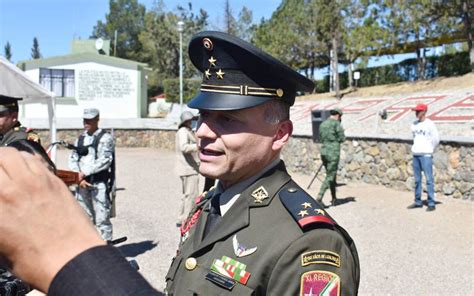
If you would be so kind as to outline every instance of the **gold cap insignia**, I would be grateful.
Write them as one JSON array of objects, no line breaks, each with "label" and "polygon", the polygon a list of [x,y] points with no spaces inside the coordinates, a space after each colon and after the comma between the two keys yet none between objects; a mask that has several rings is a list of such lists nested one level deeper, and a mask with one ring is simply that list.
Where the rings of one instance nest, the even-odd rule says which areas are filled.
[{"label": "gold cap insignia", "polygon": [[210,59],[208,59],[208,60],[210,64],[210,66],[215,67],[216,65],[217,60],[216,60],[212,55]]},{"label": "gold cap insignia", "polygon": [[208,38],[203,38],[202,43],[203,41],[203,46],[209,51],[211,51],[213,49],[213,45],[212,41]]},{"label": "gold cap insignia", "polygon": [[278,97],[282,97],[284,93],[282,89],[278,89],[276,90],[276,94]]},{"label": "gold cap insignia", "polygon": [[262,186],[261,186],[254,191],[253,191],[251,195],[254,199],[255,203],[262,203],[264,199],[268,198],[268,193],[264,187]]}]

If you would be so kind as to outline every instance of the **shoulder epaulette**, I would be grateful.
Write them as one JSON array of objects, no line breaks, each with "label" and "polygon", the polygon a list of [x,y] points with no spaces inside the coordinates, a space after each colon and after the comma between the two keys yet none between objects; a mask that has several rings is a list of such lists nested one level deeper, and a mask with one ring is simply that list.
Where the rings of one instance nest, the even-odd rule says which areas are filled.
[{"label": "shoulder epaulette", "polygon": [[336,225],[336,223],[327,213],[310,195],[300,188],[289,186],[283,188],[279,193],[280,200],[284,206],[299,225],[302,228],[314,223],[323,223],[332,225]]}]

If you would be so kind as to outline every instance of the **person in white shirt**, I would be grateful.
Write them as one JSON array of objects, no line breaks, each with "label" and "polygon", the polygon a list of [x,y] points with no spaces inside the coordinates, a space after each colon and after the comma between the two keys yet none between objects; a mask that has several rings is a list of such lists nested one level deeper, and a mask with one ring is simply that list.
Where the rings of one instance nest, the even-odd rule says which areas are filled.
[{"label": "person in white shirt", "polygon": [[428,204],[427,211],[435,211],[434,186],[434,182],[432,166],[433,154],[434,150],[439,143],[439,135],[436,126],[431,120],[426,118],[427,108],[427,104],[418,104],[412,110],[416,112],[417,119],[412,123],[411,128],[413,139],[412,151],[413,157],[413,169],[415,181],[415,202],[407,208],[410,209],[422,207],[421,194],[422,196],[422,171],[425,176],[428,195],[427,205]]}]

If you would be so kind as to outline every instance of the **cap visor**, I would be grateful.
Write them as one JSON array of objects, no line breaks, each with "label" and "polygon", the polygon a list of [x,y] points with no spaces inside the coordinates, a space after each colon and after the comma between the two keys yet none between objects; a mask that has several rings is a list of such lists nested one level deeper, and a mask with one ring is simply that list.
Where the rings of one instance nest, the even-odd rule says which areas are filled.
[{"label": "cap visor", "polygon": [[249,108],[257,106],[274,99],[273,97],[249,96],[245,96],[239,95],[218,93],[206,92],[199,92],[199,94],[192,99],[188,104],[188,107],[195,109],[210,110],[236,110]]}]

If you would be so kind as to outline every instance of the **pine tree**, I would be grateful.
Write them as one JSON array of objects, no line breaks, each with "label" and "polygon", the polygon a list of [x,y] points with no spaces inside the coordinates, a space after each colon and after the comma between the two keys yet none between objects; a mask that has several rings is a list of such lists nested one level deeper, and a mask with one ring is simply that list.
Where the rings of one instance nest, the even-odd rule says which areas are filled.
[{"label": "pine tree", "polygon": [[4,48],[4,54],[6,59],[10,61],[11,61],[12,55],[10,42],[9,44],[8,40]]},{"label": "pine tree", "polygon": [[32,59],[40,59],[42,57],[40,52],[38,39],[35,37],[34,36],[33,42],[33,46],[31,50],[31,55]]}]

